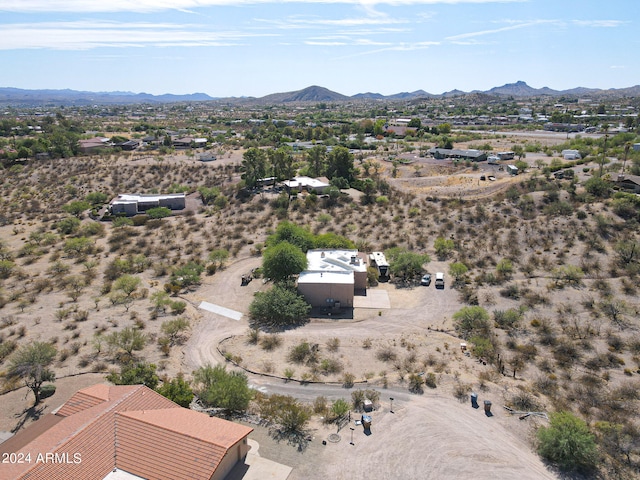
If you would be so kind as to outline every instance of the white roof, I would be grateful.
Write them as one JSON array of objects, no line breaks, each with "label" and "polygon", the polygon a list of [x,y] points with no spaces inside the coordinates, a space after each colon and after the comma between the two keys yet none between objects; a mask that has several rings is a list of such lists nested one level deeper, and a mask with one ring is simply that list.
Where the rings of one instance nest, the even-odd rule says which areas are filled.
[{"label": "white roof", "polygon": [[[315,272],[367,272],[367,265],[358,255],[358,250],[338,250],[316,249],[307,251],[307,256],[308,266],[306,271]],[[351,261],[355,256],[355,262]]]},{"label": "white roof", "polygon": [[103,480],[144,480],[143,478],[125,471],[116,468],[105,476]]},{"label": "white roof", "polygon": [[140,195],[132,194],[121,194],[112,202],[113,204],[120,203],[129,203],[151,201],[159,201],[164,199],[177,198],[184,198],[186,194],[182,193],[177,193],[175,194],[150,195],[138,194]]},{"label": "white roof", "polygon": [[313,188],[325,188],[330,185],[317,179],[305,176],[301,176],[299,177],[295,177],[291,180],[284,181],[283,184],[290,188],[298,188],[302,187]]},{"label": "white roof", "polygon": [[320,283],[333,284],[341,284],[354,285],[354,272],[328,272],[304,271],[299,274],[298,280],[298,284],[316,284]]}]

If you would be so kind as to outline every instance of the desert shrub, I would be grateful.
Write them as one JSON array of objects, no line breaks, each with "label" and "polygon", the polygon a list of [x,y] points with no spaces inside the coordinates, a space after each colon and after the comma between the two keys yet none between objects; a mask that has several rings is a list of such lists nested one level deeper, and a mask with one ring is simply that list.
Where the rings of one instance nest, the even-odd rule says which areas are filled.
[{"label": "desert shrub", "polygon": [[47,385],[43,385],[40,389],[40,395],[42,399],[47,398],[53,396],[56,390],[56,386],[52,384],[45,384]]},{"label": "desert shrub", "polygon": [[329,375],[338,373],[342,371],[343,367],[342,363],[338,359],[330,358],[325,358],[320,361],[319,370],[320,368],[321,373],[325,375]]},{"label": "desert shrub", "polygon": [[487,337],[490,330],[489,315],[484,308],[477,306],[471,306],[467,307],[464,307],[453,315],[456,330],[463,338],[467,339],[473,336]]},{"label": "desert shrub", "polygon": [[471,385],[463,383],[458,381],[454,386],[453,393],[454,397],[461,402],[465,402],[467,400],[469,392],[471,392]]},{"label": "desert shrub", "polygon": [[351,388],[354,386],[355,380],[355,376],[351,373],[346,371],[343,375],[342,379],[343,387],[346,388]]},{"label": "desert shrub", "polygon": [[415,373],[409,374],[409,381],[408,388],[411,393],[415,393],[419,394],[423,393],[423,387],[424,381],[421,375]]},{"label": "desert shrub", "polygon": [[432,372],[430,372],[426,374],[425,379],[425,385],[430,388],[432,388],[432,389],[437,387],[437,382],[436,375]]},{"label": "desert shrub", "polygon": [[559,466],[562,470],[573,471],[591,472],[595,469],[598,459],[597,446],[593,435],[584,421],[569,412],[555,412],[550,415],[550,426],[542,427],[537,431],[538,444],[538,452],[542,457]]},{"label": "desert shrub", "polygon": [[502,329],[509,330],[516,327],[520,321],[522,316],[522,311],[518,309],[511,308],[506,310],[494,310],[493,315],[495,324]]},{"label": "desert shrub", "polygon": [[381,349],[376,352],[376,358],[381,361],[386,362],[392,362],[396,360],[397,358],[397,354],[393,349],[389,347],[386,347]]},{"label": "desert shrub", "polygon": [[264,335],[260,342],[261,348],[267,351],[271,351],[275,349],[281,345],[282,341],[280,337],[276,334]]},{"label": "desert shrub", "polygon": [[292,347],[289,352],[288,356],[288,360],[292,362],[297,364],[301,364],[305,363],[309,365],[317,363],[318,359],[318,352],[319,346],[316,344],[312,345],[305,341],[299,344]]},{"label": "desert shrub", "polygon": [[524,411],[536,411],[540,409],[540,407],[537,401],[533,395],[529,392],[524,390],[519,390],[510,397],[509,403],[515,410]]},{"label": "desert shrub", "polygon": [[257,345],[259,341],[260,337],[260,329],[250,328],[247,333],[247,343],[253,345]]},{"label": "desert shrub", "polygon": [[336,352],[339,348],[340,344],[340,339],[336,337],[334,337],[327,341],[327,347],[328,351],[332,352]]}]

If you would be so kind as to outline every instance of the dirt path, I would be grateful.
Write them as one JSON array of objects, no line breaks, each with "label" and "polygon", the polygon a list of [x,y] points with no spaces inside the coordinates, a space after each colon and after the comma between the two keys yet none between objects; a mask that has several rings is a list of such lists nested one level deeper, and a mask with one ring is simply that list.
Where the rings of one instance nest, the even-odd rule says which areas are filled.
[{"label": "dirt path", "polygon": [[[495,416],[485,416],[483,409],[472,409],[469,403],[459,404],[450,393],[454,379],[449,379],[437,388],[437,394],[429,391],[422,395],[398,394],[379,388],[382,408],[373,413],[372,435],[366,436],[361,427],[354,427],[354,446],[350,445],[350,429],[342,429],[340,442],[321,445],[336,428],[319,425],[314,426],[312,442],[304,452],[271,438],[263,427],[257,427],[254,436],[260,442],[262,454],[270,459],[294,467],[289,480],[328,478],[343,479],[362,478],[386,480],[392,478],[443,480],[465,478],[493,480],[497,478],[517,478],[521,480],[555,479],[533,451],[528,439],[531,434],[530,421],[523,422],[502,412],[503,394],[498,387],[482,393],[483,399],[493,398]],[[377,311],[365,310],[356,313],[353,320],[343,321],[327,320],[313,321],[303,327],[281,333],[286,337],[312,338],[316,343],[335,336],[344,339],[361,339],[367,336],[385,339],[400,335],[410,338],[413,333],[428,334],[435,341],[455,343],[456,338],[427,329],[447,329],[451,327],[451,317],[458,307],[457,292],[448,288],[441,290],[422,287],[399,289],[388,283],[378,287],[389,291],[392,308],[379,315]],[[260,280],[255,280],[245,287],[240,286],[240,276],[259,264],[259,258],[248,258],[237,261],[212,277],[210,284],[204,285],[190,301],[195,304],[203,300],[246,313],[253,293],[265,287]],[[202,312],[202,316],[185,348],[184,365],[190,371],[205,363],[214,364],[225,361],[215,348],[223,338],[244,333],[248,327],[246,316],[237,322],[212,313]],[[251,384],[268,392],[298,395],[308,400],[310,387],[249,374]],[[351,391],[338,387],[313,384],[313,394],[350,399]],[[388,411],[389,395],[395,395],[394,414]],[[435,271],[445,266],[433,261],[429,269]],[[357,363],[359,355],[349,355],[351,363]],[[279,364],[275,371],[280,371],[285,367]]]},{"label": "dirt path", "polygon": [[209,282],[205,281],[195,294],[186,295],[184,298],[196,306],[202,301],[208,302],[241,312],[245,315],[239,322],[204,310],[199,310],[200,318],[188,342],[185,346],[183,364],[185,371],[190,372],[207,363],[214,365],[225,360],[217,352],[216,347],[221,340],[231,335],[238,335],[246,331],[248,327],[246,316],[251,299],[254,293],[264,288],[263,284],[261,279],[255,279],[246,286],[241,286],[241,276],[250,272],[252,268],[260,266],[261,262],[260,257],[249,257],[235,262],[213,276]]}]

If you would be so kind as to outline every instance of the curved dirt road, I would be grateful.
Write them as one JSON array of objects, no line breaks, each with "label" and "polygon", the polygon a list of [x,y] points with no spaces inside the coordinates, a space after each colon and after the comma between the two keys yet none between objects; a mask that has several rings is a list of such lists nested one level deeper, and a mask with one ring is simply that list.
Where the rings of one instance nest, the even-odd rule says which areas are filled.
[{"label": "curved dirt road", "polygon": [[[498,404],[501,395],[498,389],[480,395],[494,400],[493,416],[487,417],[482,409],[472,409],[469,403],[460,404],[452,397],[429,392],[419,397],[399,388],[379,389],[382,408],[372,413],[373,419],[372,434],[367,436],[360,427],[355,427],[354,445],[349,444],[349,429],[344,428],[340,443],[312,448],[306,453],[295,453],[285,458],[272,458],[294,467],[289,480],[333,478],[338,479],[367,478],[371,480],[386,480],[392,478],[443,480],[465,478],[480,480],[511,479],[527,480],[556,479],[535,454],[527,440],[530,429],[516,418],[508,416]],[[454,290],[438,290],[418,287],[393,293],[391,310],[386,310],[379,317],[377,310],[356,311],[354,320],[344,321],[326,320],[313,322],[281,334],[313,338],[318,341],[335,336],[343,338],[364,335],[393,336],[433,328],[444,328],[459,305]],[[194,294],[186,298],[195,305],[205,301],[242,312],[245,316],[238,322],[210,312],[199,311],[201,316],[185,349],[184,366],[192,370],[206,363],[216,364],[225,361],[215,348],[224,337],[245,333],[248,327],[246,316],[253,292],[264,289],[262,280],[254,280],[247,286],[240,286],[241,275],[260,265],[260,258],[253,257],[239,260],[217,273]],[[350,399],[350,391],[339,387],[314,384],[305,385],[249,374],[251,386],[266,392],[292,395],[309,402],[321,394],[331,400],[338,398]],[[388,412],[389,396],[394,396],[394,413]],[[314,444],[326,438],[327,432],[318,432]],[[392,294],[394,286],[380,285]],[[442,267],[436,262],[430,265],[434,271]],[[289,448],[283,445],[276,448],[276,452]]]}]

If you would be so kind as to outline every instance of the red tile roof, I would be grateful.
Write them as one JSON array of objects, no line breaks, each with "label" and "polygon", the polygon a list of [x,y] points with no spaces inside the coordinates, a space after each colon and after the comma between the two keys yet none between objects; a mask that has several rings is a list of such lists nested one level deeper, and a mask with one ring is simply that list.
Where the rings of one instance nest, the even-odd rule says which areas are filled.
[{"label": "red tile roof", "polygon": [[[38,427],[39,420],[2,445],[14,443],[13,453],[31,454],[30,463],[14,464],[0,464],[0,479],[27,479],[65,480],[70,479],[101,480],[116,467],[147,479],[210,479],[227,453],[248,436],[253,429],[181,407],[145,386],[119,386],[97,385],[79,391],[52,416],[58,420],[48,422],[45,429]],[[46,453],[56,453],[58,457],[45,457]]]}]

